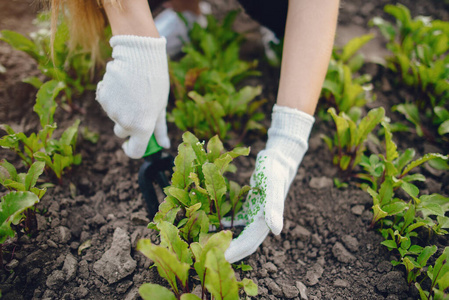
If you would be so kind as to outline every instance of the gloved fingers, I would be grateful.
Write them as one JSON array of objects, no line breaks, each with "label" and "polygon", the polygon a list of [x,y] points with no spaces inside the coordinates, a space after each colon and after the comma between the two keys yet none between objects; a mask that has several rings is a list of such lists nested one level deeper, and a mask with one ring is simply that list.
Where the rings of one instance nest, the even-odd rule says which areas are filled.
[{"label": "gloved fingers", "polygon": [[144,157],[143,156],[147,148],[149,140],[150,140],[150,136],[135,135],[131,135],[131,136],[127,142],[123,143],[122,147],[125,153],[128,157],[136,159]]},{"label": "gloved fingers", "polygon": [[159,115],[157,119],[154,131],[154,135],[158,144],[162,147],[166,149],[170,148],[170,141],[167,132],[166,114],[166,110],[164,108]]},{"label": "gloved fingers", "polygon": [[230,263],[236,262],[254,253],[267,236],[270,230],[267,226],[263,218],[264,217],[258,217],[253,223],[249,224],[237,238],[232,240],[230,245],[228,249],[226,250],[225,255],[226,260]]},{"label": "gloved fingers", "polygon": [[279,235],[281,233],[283,226],[283,219],[285,196],[285,183],[281,180],[277,180],[271,179],[267,185],[266,195],[265,210],[265,220],[267,225],[275,235]]},{"label": "gloved fingers", "polygon": [[99,101],[100,102],[101,97],[101,93],[103,82],[104,81],[99,81],[101,82],[98,82],[96,90],[96,101]]},{"label": "gloved fingers", "polygon": [[127,130],[123,128],[120,124],[116,123],[114,126],[114,133],[117,137],[121,138],[125,138],[131,135],[131,133]]}]

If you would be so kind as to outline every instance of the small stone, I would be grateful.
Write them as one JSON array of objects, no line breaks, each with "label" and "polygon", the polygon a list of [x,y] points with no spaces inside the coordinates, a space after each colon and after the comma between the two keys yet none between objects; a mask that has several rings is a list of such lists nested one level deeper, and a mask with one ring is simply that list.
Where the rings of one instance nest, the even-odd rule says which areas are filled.
[{"label": "small stone", "polygon": [[54,248],[58,248],[57,244],[52,240],[50,239],[48,240],[47,241],[48,246]]},{"label": "small stone", "polygon": [[71,239],[71,230],[64,226],[59,226],[56,230],[56,234],[60,243],[65,244]]},{"label": "small stone", "polygon": [[279,286],[278,284],[273,281],[271,281],[267,286],[268,288],[274,296],[282,297],[284,295],[282,290]]},{"label": "small stone", "polygon": [[328,177],[323,176],[321,177],[312,177],[309,184],[310,187],[316,189],[320,189],[329,188],[333,186],[333,181],[332,179]]},{"label": "small stone", "polygon": [[298,239],[304,242],[307,242],[309,239],[311,235],[311,232],[304,227],[300,225],[297,225],[294,229],[290,231],[290,233],[294,239]]},{"label": "small stone", "polygon": [[94,271],[99,275],[103,277],[111,284],[120,280],[133,273],[137,266],[136,261],[130,256],[131,248],[130,238],[127,232],[119,227],[114,231],[113,240],[111,246],[94,265]]},{"label": "small stone", "polygon": [[14,259],[10,261],[6,266],[7,268],[11,270],[12,269],[16,268],[19,264],[19,261],[16,259]]},{"label": "small stone", "polygon": [[258,272],[259,276],[259,277],[264,278],[268,276],[268,272],[265,268],[261,268],[261,270],[260,268]]},{"label": "small stone", "polygon": [[101,226],[107,223],[105,219],[101,214],[97,213],[92,219],[92,223],[98,226]]},{"label": "small stone", "polygon": [[365,209],[366,208],[362,205],[356,205],[351,208],[351,212],[355,215],[360,216],[362,215]]},{"label": "small stone", "polygon": [[60,287],[64,283],[65,279],[65,275],[63,271],[59,270],[56,270],[47,278],[46,283],[47,287],[52,289],[56,289]]},{"label": "small stone", "polygon": [[296,281],[296,286],[299,291],[301,299],[304,300],[308,300],[307,293],[307,287],[300,281]]},{"label": "small stone", "polygon": [[336,287],[347,288],[349,285],[348,281],[341,279],[336,279],[334,282],[334,287]]},{"label": "small stone", "polygon": [[349,235],[346,235],[342,237],[342,240],[344,244],[349,250],[353,252],[357,252],[359,247],[359,243],[357,239],[356,238]]},{"label": "small stone", "polygon": [[122,294],[126,293],[126,292],[133,284],[133,282],[129,280],[127,280],[122,282],[121,282],[118,284],[116,289],[117,293]]},{"label": "small stone", "polygon": [[148,225],[149,222],[150,224],[150,220],[147,218],[146,213],[147,212],[141,211],[134,213],[131,214],[131,220],[134,225]]},{"label": "small stone", "polygon": [[306,276],[306,281],[309,286],[313,286],[317,284],[319,281],[324,271],[323,267],[319,264],[317,262],[311,269],[307,271]]},{"label": "small stone", "polygon": [[75,277],[76,276],[77,268],[78,263],[76,259],[73,255],[69,253],[66,257],[64,263],[62,270],[66,275],[66,281],[68,282],[72,281]]},{"label": "small stone", "polygon": [[343,263],[349,263],[354,261],[357,259],[340,243],[338,242],[333,246],[332,251],[332,252],[337,259],[339,261]]},{"label": "small stone", "polygon": [[89,291],[86,287],[82,286],[75,288],[74,291],[75,296],[76,296],[80,299],[86,299],[84,298],[88,295]]},{"label": "small stone", "polygon": [[287,285],[283,285],[282,290],[284,294],[284,297],[288,299],[292,299],[298,296],[299,295],[299,291],[295,286]]},{"label": "small stone", "polygon": [[268,262],[263,265],[262,264],[262,268],[266,269],[268,273],[275,273],[279,270],[278,269],[272,262]]},{"label": "small stone", "polygon": [[322,243],[322,241],[319,235],[317,234],[313,234],[312,237],[311,241],[312,245],[316,247],[320,247]]},{"label": "small stone", "polygon": [[383,261],[379,263],[377,267],[377,270],[382,273],[388,272],[392,269],[392,265],[391,262],[387,261]]}]

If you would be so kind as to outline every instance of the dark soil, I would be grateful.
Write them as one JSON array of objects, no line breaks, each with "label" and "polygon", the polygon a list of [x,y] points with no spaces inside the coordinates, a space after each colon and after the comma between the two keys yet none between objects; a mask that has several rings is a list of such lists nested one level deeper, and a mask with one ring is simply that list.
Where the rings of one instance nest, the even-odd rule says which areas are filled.
[{"label": "dark soil", "polygon": [[[6,243],[4,257],[6,265],[0,272],[0,288],[5,299],[138,299],[138,287],[144,282],[163,283],[148,259],[135,250],[136,241],[142,237],[157,241],[157,234],[146,227],[148,220],[137,182],[137,173],[142,161],[128,159],[121,149],[121,141],[112,132],[112,124],[94,98],[94,93],[88,93],[75,101],[88,113],[82,114],[69,114],[61,109],[56,112],[56,120],[60,128],[65,128],[77,118],[81,119],[81,126],[100,133],[100,140],[96,145],[84,140],[80,142],[79,149],[83,156],[82,165],[75,168],[64,180],[63,186],[51,187],[38,206],[38,231],[30,237],[22,234]],[[379,244],[382,240],[378,232],[367,229],[371,218],[371,197],[353,185],[344,190],[335,189],[331,179],[336,176],[329,151],[318,135],[331,132],[329,123],[317,120],[310,141],[310,146],[288,195],[285,213],[285,226],[280,236],[270,235],[256,253],[245,259],[255,270],[237,275],[252,278],[259,286],[259,299],[419,299],[414,287],[407,286],[403,269],[391,267],[392,254]],[[36,90],[20,81],[27,76],[39,74],[32,59],[0,42],[0,63],[7,68],[6,73],[0,75],[0,123],[6,123],[19,130],[30,133],[39,123],[32,109]],[[371,1],[349,0],[342,3],[337,41],[343,42],[353,36],[376,30],[368,28],[367,23],[374,16],[384,16],[383,6],[391,1],[381,0]],[[264,95],[268,100],[266,108],[268,127],[270,110],[275,100],[278,72],[269,67],[261,58],[263,52],[257,32],[258,25],[242,14],[236,25],[237,30],[248,31],[248,40],[242,50],[244,57],[261,59],[260,67],[264,75],[250,82],[264,85]],[[33,31],[32,19],[38,9],[32,0],[0,0],[0,29],[10,29],[25,33]],[[391,88],[389,73],[371,62],[365,69],[374,76],[377,101],[369,106],[384,106],[388,108],[411,94],[407,91]],[[256,153],[264,147],[265,137],[249,137],[243,142],[252,149],[250,156],[236,161],[240,183],[247,183],[254,167]],[[408,1],[399,1],[408,6],[414,14],[428,15],[448,21],[448,7],[441,1]],[[424,169],[423,173],[429,178],[420,188],[423,193],[439,193],[448,195],[449,174]],[[407,135],[399,135],[398,143],[400,151],[413,146],[420,155],[430,152],[444,153],[440,147]],[[219,17],[225,11],[237,7],[234,1],[211,0],[214,11]],[[372,49],[382,49],[382,39],[378,38],[363,50],[375,61],[384,54]],[[169,133],[173,143],[170,153],[174,155],[182,133],[170,124]],[[6,158],[20,168],[20,161],[12,152],[0,148],[0,158]],[[448,245],[447,239],[440,239],[439,244]]]}]

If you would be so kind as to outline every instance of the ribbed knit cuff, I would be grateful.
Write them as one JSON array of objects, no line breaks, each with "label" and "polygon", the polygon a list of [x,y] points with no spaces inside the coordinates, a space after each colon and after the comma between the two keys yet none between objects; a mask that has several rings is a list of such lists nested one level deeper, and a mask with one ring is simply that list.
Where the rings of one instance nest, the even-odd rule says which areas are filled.
[{"label": "ribbed knit cuff", "polygon": [[163,36],[159,38],[129,35],[119,35],[111,37],[110,44],[113,49],[112,56],[117,62],[123,62],[129,65],[130,64],[139,68],[143,65],[151,66],[153,68],[167,68],[166,40]]},{"label": "ribbed knit cuff", "polygon": [[308,147],[308,141],[311,130],[315,120],[314,117],[306,113],[290,107],[274,105],[272,116],[272,122],[268,132],[268,139],[266,149],[277,149],[281,151],[290,158],[298,157],[300,152],[301,160]]}]

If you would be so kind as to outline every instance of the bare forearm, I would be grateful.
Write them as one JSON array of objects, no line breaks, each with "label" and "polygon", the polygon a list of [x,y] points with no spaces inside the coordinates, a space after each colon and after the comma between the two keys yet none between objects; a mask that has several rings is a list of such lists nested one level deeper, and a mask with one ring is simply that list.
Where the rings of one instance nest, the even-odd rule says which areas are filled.
[{"label": "bare forearm", "polygon": [[120,2],[120,6],[108,3],[108,1],[104,1],[104,8],[111,26],[113,35],[134,35],[139,36],[160,37],[154,23],[149,5],[147,0],[125,0]]},{"label": "bare forearm", "polygon": [[337,21],[339,4],[339,0],[290,0],[289,5],[284,44],[283,56],[277,104],[298,109],[307,113],[313,115],[318,101],[322,85],[326,74],[333,45]]}]

